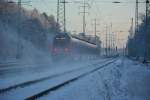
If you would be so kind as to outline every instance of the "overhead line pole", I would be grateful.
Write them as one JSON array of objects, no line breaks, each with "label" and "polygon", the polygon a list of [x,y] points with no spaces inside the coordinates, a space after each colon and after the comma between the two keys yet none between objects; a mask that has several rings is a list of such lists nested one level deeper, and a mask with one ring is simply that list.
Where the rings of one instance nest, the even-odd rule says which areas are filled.
[{"label": "overhead line pole", "polygon": [[82,13],[83,15],[83,33],[87,32],[86,31],[86,13],[89,13],[85,11],[87,10],[86,9],[88,6],[88,2],[87,4],[85,0],[83,0],[83,5],[79,7],[82,7],[83,9],[83,11],[79,13]]},{"label": "overhead line pole", "polygon": [[22,1],[20,0],[18,0],[18,26],[17,39],[18,39],[17,44],[17,48],[16,59],[20,59],[21,58],[21,54],[22,50],[21,43],[20,33],[21,33],[20,29],[21,19],[21,7]]},{"label": "overhead line pole", "polygon": [[64,33],[66,32],[66,3],[70,3],[65,1],[67,0],[58,0],[57,3],[57,24],[60,24],[60,28],[61,26]]},{"label": "overhead line pole", "polygon": [[64,16],[63,23],[63,31],[66,32],[66,3],[69,3],[65,1],[67,0],[64,0],[60,3],[63,3],[63,10],[64,8],[63,13],[63,18]]},{"label": "overhead line pole", "polygon": [[136,0],[136,4],[135,15],[135,34],[137,34],[138,30],[138,0]]},{"label": "overhead line pole", "polygon": [[112,53],[112,45],[113,41],[112,38],[113,38],[112,34],[113,36],[112,31],[112,22],[110,25],[110,32],[109,30],[110,34],[110,56]]},{"label": "overhead line pole", "polygon": [[131,35],[130,33],[130,38],[133,38],[134,34],[134,29],[133,22],[133,18],[131,18],[131,33],[130,31]]},{"label": "overhead line pole", "polygon": [[59,11],[60,7],[59,9],[60,4],[60,0],[57,0],[57,26],[59,23]]},{"label": "overhead line pole", "polygon": [[145,44],[144,57],[144,61],[142,62],[146,62],[147,60],[147,54],[149,49],[147,44],[148,40],[147,42],[148,37],[147,39],[148,31],[148,23],[149,25],[148,21],[148,17],[150,14],[150,13],[149,9],[150,11],[149,6],[149,0],[146,0],[146,10],[145,14],[146,12],[145,18],[146,16],[145,21]]},{"label": "overhead line pole", "polygon": [[63,4],[64,2],[64,32],[66,32],[66,1],[64,0]]},{"label": "overhead line pole", "polygon": [[84,1],[84,3],[83,10],[84,8],[83,13],[83,33],[85,33],[85,12],[86,14],[85,9],[85,0]]},{"label": "overhead line pole", "polygon": [[97,30],[97,23],[95,18],[95,42],[96,44],[96,40]]},{"label": "overhead line pole", "polygon": [[108,45],[107,42],[108,41],[107,37],[108,39],[107,34],[108,28],[106,24],[106,48],[105,46],[106,50],[105,48],[106,54],[107,57],[108,55]]},{"label": "overhead line pole", "polygon": [[100,32],[98,31],[97,30],[97,25],[100,25],[97,23],[97,19],[95,17],[94,22],[94,29],[95,41],[96,44],[97,40],[96,36],[97,38],[97,32]]}]

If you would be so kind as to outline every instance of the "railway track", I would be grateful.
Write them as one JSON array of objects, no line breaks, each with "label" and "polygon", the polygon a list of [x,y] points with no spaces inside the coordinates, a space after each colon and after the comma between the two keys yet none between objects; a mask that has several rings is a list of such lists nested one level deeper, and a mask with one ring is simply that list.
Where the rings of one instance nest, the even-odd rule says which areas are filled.
[{"label": "railway track", "polygon": [[[69,73],[74,72],[72,71],[77,71],[85,68],[87,66],[79,68],[78,68],[71,70],[63,72],[58,74],[50,75],[46,77],[41,78],[33,80],[31,80],[17,84],[13,85],[3,88],[0,89],[0,94],[3,93],[4,93],[11,90],[15,89],[19,87],[23,87],[37,83],[42,81],[50,79],[56,77]],[[101,63],[101,61],[93,64],[91,65],[95,65]],[[88,66],[90,66],[89,64]],[[106,61],[107,61],[107,60],[106,59]],[[104,62],[105,62],[105,61],[104,60]]]},{"label": "railway track", "polygon": [[[43,66],[47,64],[15,64],[11,63],[13,64],[8,64],[0,65],[0,71],[7,71],[16,69],[20,70],[21,69],[30,68],[34,68],[38,66]],[[20,67],[21,66],[23,67]]]},{"label": "railway track", "polygon": [[[6,88],[0,89],[0,99],[2,95],[3,99],[6,96],[10,94],[15,95],[16,91],[19,89],[20,91],[17,92],[22,92],[27,90],[33,87],[34,89],[36,86],[34,88],[34,85],[40,86],[40,84],[46,86],[46,87],[39,89],[38,90],[40,91],[36,91],[36,88],[34,92],[30,94],[30,92],[28,95],[28,93],[25,95],[23,95],[19,98],[23,99],[30,100],[36,99],[50,92],[58,89],[64,86],[81,78],[102,68],[105,67],[110,64],[114,62],[117,59],[113,60],[115,59],[111,60],[113,59],[109,60],[107,60],[103,62],[99,62],[92,64],[88,65],[88,67],[83,67],[72,70],[58,74],[53,75],[30,81],[25,82],[20,84],[15,84],[17,85],[10,86]],[[54,81],[58,81],[54,84],[51,84],[49,83],[53,82]],[[65,80],[61,80],[61,78],[65,78]],[[50,84],[50,85],[51,86],[47,85],[47,82],[49,84]],[[59,81],[56,80],[60,79],[59,80]],[[72,77],[67,77],[70,76]],[[93,67],[94,66],[96,67]],[[21,89],[20,88],[21,86]],[[28,89],[25,89],[26,88]]]}]

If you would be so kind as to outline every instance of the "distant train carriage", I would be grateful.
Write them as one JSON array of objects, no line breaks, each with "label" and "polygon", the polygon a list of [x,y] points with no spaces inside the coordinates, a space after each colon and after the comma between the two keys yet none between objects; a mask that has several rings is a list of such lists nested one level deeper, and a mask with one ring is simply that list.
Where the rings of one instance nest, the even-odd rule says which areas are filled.
[{"label": "distant train carriage", "polygon": [[94,56],[99,55],[100,50],[99,49],[97,45],[90,43],[87,42],[76,38],[71,37],[71,36],[66,33],[61,33],[57,35],[56,35],[53,40],[52,55],[53,59],[58,60],[56,59],[61,59],[70,58],[68,59],[80,58],[84,56]]}]

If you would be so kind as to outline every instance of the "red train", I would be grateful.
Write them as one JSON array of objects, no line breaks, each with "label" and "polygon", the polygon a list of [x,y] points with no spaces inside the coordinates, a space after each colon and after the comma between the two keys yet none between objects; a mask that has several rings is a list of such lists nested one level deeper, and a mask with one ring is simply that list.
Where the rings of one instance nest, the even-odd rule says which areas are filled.
[{"label": "red train", "polygon": [[54,38],[53,40],[52,53],[52,57],[54,60],[61,59],[69,58],[70,59],[78,59],[83,58],[88,56],[89,57],[95,56],[99,56],[100,52],[100,48],[99,47],[101,46],[98,46],[95,44],[90,43],[86,41],[75,38],[74,38],[66,33],[59,33],[61,34],[57,34]]}]

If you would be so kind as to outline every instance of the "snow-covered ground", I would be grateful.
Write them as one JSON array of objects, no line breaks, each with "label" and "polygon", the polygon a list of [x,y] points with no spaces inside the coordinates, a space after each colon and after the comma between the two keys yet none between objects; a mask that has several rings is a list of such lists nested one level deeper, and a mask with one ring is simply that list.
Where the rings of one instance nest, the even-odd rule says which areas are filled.
[{"label": "snow-covered ground", "polygon": [[[122,57],[120,57],[115,62],[101,69],[100,70],[88,75],[68,84],[65,86],[47,94],[37,99],[42,100],[150,100],[150,69],[146,66],[134,61],[132,61],[126,58]],[[81,62],[71,63],[67,63],[65,62],[53,65],[52,67],[52,64],[47,67],[43,67],[43,70],[40,69],[35,71],[36,67],[31,70],[30,68],[26,71],[25,72],[20,74],[19,72],[15,74],[17,75],[11,76],[9,76],[9,74],[0,78],[0,89],[8,87],[17,84],[35,79],[38,79],[44,77],[62,73],[65,72],[84,67],[86,68],[78,71],[62,75],[62,76],[50,79],[51,80],[45,80],[45,81],[41,83],[37,83],[26,87],[20,88],[18,88],[2,94],[0,94],[0,100],[10,100],[10,98],[14,100],[20,100],[24,98],[22,97],[28,97],[33,95],[48,88],[55,86],[67,80],[80,75],[83,73],[87,72],[92,69],[94,69],[94,65],[93,67],[89,67],[87,66],[98,62],[99,62],[99,65],[103,65],[101,64],[108,59],[96,59],[98,60],[88,61],[86,60]],[[37,68],[42,68],[42,65]]]},{"label": "snow-covered ground", "polygon": [[[8,87],[8,86],[18,84],[19,82],[23,82],[35,79],[38,79],[43,77],[50,76],[57,74],[58,74],[69,71],[76,69],[82,68],[79,70],[77,70],[73,72],[69,73],[65,73],[65,74],[58,77],[43,81],[43,82],[31,85],[31,86],[20,88],[15,89],[7,93],[8,92],[0,94],[0,98],[5,100],[9,100],[10,98],[14,100],[18,100],[23,99],[26,97],[31,96],[50,87],[56,86],[56,85],[66,81],[77,77],[96,68],[100,65],[106,64],[103,62],[109,60],[107,59],[100,59],[96,60],[87,62],[82,62],[74,64],[62,65],[58,67],[56,66],[58,68],[54,68],[47,70],[49,71],[44,71],[40,73],[27,73],[26,76],[20,76],[12,78],[2,79],[1,80],[1,88]],[[95,66],[90,66],[96,63],[99,63],[97,67]]]},{"label": "snow-covered ground", "polygon": [[[107,59],[96,59],[98,60],[84,61],[79,61],[68,63],[70,62],[63,62],[52,64],[53,63],[41,64],[42,65],[38,64],[32,65],[28,64],[16,66],[12,68],[9,70],[4,71],[0,69],[0,75],[1,73],[0,80],[0,89],[6,88],[13,85],[19,84],[24,82],[38,79],[49,76],[55,75],[61,73],[62,73],[76,69],[83,67],[87,67],[88,65],[94,63],[102,61],[100,62],[102,62],[106,60],[109,60]],[[17,67],[21,66],[20,67],[20,68]]]},{"label": "snow-covered ground", "polygon": [[43,100],[150,100],[150,70],[148,67],[138,63],[130,60],[126,58],[120,58],[114,63],[102,69],[75,82],[71,83],[68,85],[56,91],[54,91],[38,99]]}]

